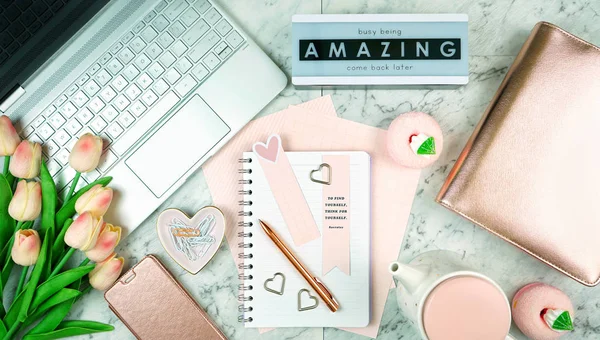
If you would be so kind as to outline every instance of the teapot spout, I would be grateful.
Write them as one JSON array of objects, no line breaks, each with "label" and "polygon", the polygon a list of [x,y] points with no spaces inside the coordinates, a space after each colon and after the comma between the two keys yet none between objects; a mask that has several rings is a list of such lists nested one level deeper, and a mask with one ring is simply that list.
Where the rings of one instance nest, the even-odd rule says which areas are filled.
[{"label": "teapot spout", "polygon": [[422,267],[413,266],[401,263],[396,261],[397,262],[392,262],[389,266],[389,271],[397,281],[401,283],[406,289],[411,294],[415,292],[418,288],[426,279],[429,273],[428,268]]}]

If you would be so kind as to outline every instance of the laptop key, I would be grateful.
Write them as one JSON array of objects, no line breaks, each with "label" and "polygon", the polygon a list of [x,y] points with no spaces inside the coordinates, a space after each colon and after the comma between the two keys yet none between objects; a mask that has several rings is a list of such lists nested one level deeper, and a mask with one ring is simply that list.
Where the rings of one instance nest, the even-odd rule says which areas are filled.
[{"label": "laptop key", "polygon": [[130,44],[130,45],[136,53],[140,53],[146,46],[146,43],[139,37],[135,37]]},{"label": "laptop key", "polygon": [[76,107],[73,103],[69,102],[67,102],[63,107],[60,112],[62,113],[62,115],[68,118],[70,118],[77,112],[77,108]]},{"label": "laptop key", "polygon": [[207,22],[211,25],[213,25],[217,23],[221,18],[222,17],[220,13],[214,8],[213,8],[207,12],[204,17]]},{"label": "laptop key", "polygon": [[149,26],[147,28],[142,31],[141,36],[144,40],[144,41],[148,43],[158,36],[158,34],[153,27]]},{"label": "laptop key", "polygon": [[125,47],[117,56],[122,63],[126,64],[133,60],[134,56],[135,56],[133,52],[127,47]]},{"label": "laptop key", "polygon": [[163,66],[169,68],[176,60],[175,56],[168,51],[167,51],[159,59]]},{"label": "laptop key", "polygon": [[154,10],[152,10],[143,18],[144,22],[149,23],[155,18],[157,14],[156,13]]},{"label": "laptop key", "polygon": [[158,97],[152,90],[148,90],[142,97],[142,99],[146,104],[147,106],[151,106],[157,99],[158,101]]},{"label": "laptop key", "polygon": [[142,92],[135,84],[131,84],[125,91],[125,93],[130,100],[135,100]]},{"label": "laptop key", "polygon": [[194,6],[199,12],[201,14],[205,13],[210,7],[211,9],[211,4],[206,0],[197,0]]},{"label": "laptop key", "polygon": [[155,79],[159,77],[165,70],[158,62],[156,62],[152,64],[148,70],[149,74]]},{"label": "laptop key", "polygon": [[123,127],[128,128],[135,120],[135,118],[128,112],[123,112],[119,117],[118,121]]},{"label": "laptop key", "polygon": [[177,41],[171,48],[172,52],[179,57],[181,57],[187,50],[188,49],[183,42],[179,41]]},{"label": "laptop key", "polygon": [[162,95],[169,89],[169,85],[162,79],[159,79],[156,83],[154,87],[153,87],[156,92],[160,95]]},{"label": "laptop key", "polygon": [[184,0],[176,0],[168,6],[164,11],[165,14],[169,20],[173,20],[179,16],[187,7],[188,6],[186,1]]},{"label": "laptop key", "polygon": [[64,130],[62,129],[58,131],[57,131],[52,138],[52,140],[60,146],[64,146],[70,139],[70,135]]},{"label": "laptop key", "polygon": [[233,51],[230,47],[226,47],[224,50],[219,53],[219,58],[223,60],[227,59],[232,53]]},{"label": "laptop key", "polygon": [[77,120],[70,120],[66,126],[67,131],[72,135],[75,135],[81,130],[82,126]]},{"label": "laptop key", "polygon": [[200,16],[199,15],[193,8],[189,8],[180,18],[183,23],[187,26],[189,26],[193,24]]},{"label": "laptop key", "polygon": [[163,51],[161,47],[155,42],[149,45],[149,46],[146,50],[146,54],[152,59],[156,59],[162,52]]},{"label": "laptop key", "polygon": [[196,80],[190,75],[185,75],[182,79],[174,88],[177,93],[182,97],[189,93],[197,84]]},{"label": "laptop key", "polygon": [[[140,117],[146,110],[146,107],[139,101],[135,101],[130,108],[130,110],[136,117]],[[123,125],[128,126],[127,124],[123,124]],[[119,120],[121,120],[121,117],[119,117]]]},{"label": "laptop key", "polygon": [[195,63],[199,61],[205,54],[214,47],[220,39],[218,35],[213,31],[211,31],[189,52],[188,57]]},{"label": "laptop key", "polygon": [[100,89],[100,87],[94,80],[90,80],[84,87],[84,91],[90,96],[92,96],[96,94]]},{"label": "laptop key", "polygon": [[38,130],[37,128],[37,132],[43,139],[47,139],[51,137],[54,132],[54,130],[48,123],[44,123]]},{"label": "laptop key", "polygon": [[92,99],[89,104],[88,107],[92,112],[97,114],[98,113],[103,109],[105,105],[103,101],[100,98],[96,97]]},{"label": "laptop key", "polygon": [[84,92],[80,90],[75,94],[73,98],[73,102],[79,107],[82,107],[89,99],[89,98]]},{"label": "laptop key", "polygon": [[123,90],[126,86],[128,84],[127,80],[120,75],[119,75],[112,81],[111,85],[119,92]]},{"label": "laptop key", "polygon": [[190,47],[201,37],[210,29],[209,25],[203,20],[201,20],[198,22],[193,26],[183,35],[182,40]]},{"label": "laptop key", "polygon": [[94,76],[95,80],[103,86],[104,86],[109,82],[112,77],[111,76],[106,70],[107,69],[103,69]]},{"label": "laptop key", "polygon": [[150,60],[145,54],[141,54],[141,55],[137,57],[134,63],[140,70],[143,70],[150,65]]},{"label": "laptop key", "polygon": [[164,30],[169,24],[169,22],[162,14],[158,16],[157,17],[153,22],[153,26],[160,32]]},{"label": "laptop key", "polygon": [[108,129],[107,133],[114,139],[118,138],[124,131],[122,127],[116,122],[113,122],[108,128]]},{"label": "laptop key", "polygon": [[139,71],[132,63],[131,65],[127,66],[123,72],[123,74],[127,80],[132,81],[138,76],[140,72]]},{"label": "laptop key", "polygon": [[143,115],[131,129],[126,132],[114,143],[112,147],[116,154],[123,155],[133,145],[155,124],[179,102],[179,97],[173,92],[168,92],[149,110]]},{"label": "laptop key", "polygon": [[59,107],[67,101],[67,96],[63,95],[62,94],[59,98],[58,96],[57,102],[56,100],[55,105]]},{"label": "laptop key", "polygon": [[123,48],[123,44],[121,42],[117,42],[110,50],[110,51],[113,55],[117,53]]},{"label": "laptop key", "polygon": [[237,31],[233,31],[226,39],[229,44],[234,48],[238,47],[244,40],[241,36]]},{"label": "laptop key", "polygon": [[54,158],[63,166],[67,165],[69,161],[69,151],[66,149],[61,149]]},{"label": "laptop key", "polygon": [[101,57],[99,61],[100,61],[100,63],[104,65],[105,64],[112,58],[110,57],[112,57],[110,53],[107,53],[105,54]]},{"label": "laptop key", "polygon": [[144,72],[137,80],[137,84],[144,89],[148,88],[152,83],[153,82],[152,78],[145,73]]},{"label": "laptop key", "polygon": [[82,108],[76,116],[76,118],[79,122],[83,124],[87,124],[93,117],[93,115],[89,110],[88,108]]},{"label": "laptop key", "polygon": [[102,117],[98,116],[91,122],[91,127],[93,131],[97,134],[99,134],[107,125],[107,124]]},{"label": "laptop key", "polygon": [[121,94],[116,98],[114,103],[119,110],[123,111],[130,103],[130,102],[125,96]]},{"label": "laptop key", "polygon": [[197,81],[202,81],[209,73],[209,72],[206,68],[206,67],[201,64],[199,64],[192,70],[192,74],[199,80]]},{"label": "laptop key", "polygon": [[162,0],[164,1],[162,1],[156,6],[155,10],[160,12],[162,10],[168,5],[166,1]]},{"label": "laptop key", "polygon": [[117,94],[110,86],[106,86],[101,92],[100,95],[104,101],[108,103],[109,102],[114,98],[115,98]]},{"label": "laptop key", "polygon": [[43,149],[45,153],[49,156],[52,156],[60,149],[58,145],[54,142],[50,140],[46,142],[45,142],[43,146]]},{"label": "laptop key", "polygon": [[75,84],[74,84],[68,88],[66,92],[67,96],[71,96],[80,88]]},{"label": "laptop key", "polygon": [[100,171],[104,173],[109,170],[109,169],[118,159],[118,157],[110,150],[106,150],[101,156],[98,168]]},{"label": "laptop key", "polygon": [[138,33],[145,27],[145,23],[141,21],[135,25],[133,29],[133,32]]},{"label": "laptop key", "polygon": [[160,35],[158,39],[158,43],[164,48],[166,48],[168,47],[175,41],[173,37],[167,32],[166,32],[161,35]]},{"label": "laptop key", "polygon": [[66,119],[59,113],[54,114],[49,120],[49,123],[56,129],[60,128],[66,121]]},{"label": "laptop key", "polygon": [[41,116],[36,117],[31,124],[32,124],[32,126],[36,128],[40,126],[45,121],[44,117],[40,115]]},{"label": "laptop key", "polygon": [[166,73],[165,77],[169,83],[173,84],[177,82],[177,81],[181,76],[175,69],[171,69]]},{"label": "laptop key", "polygon": [[50,174],[50,175],[54,177],[61,169],[62,168],[59,163],[55,160],[52,159],[47,162],[47,168]]},{"label": "laptop key", "polygon": [[130,31],[129,32],[125,34],[126,35],[122,38],[121,42],[125,44],[132,40],[134,36],[134,33]]},{"label": "laptop key", "polygon": [[176,64],[177,71],[178,69],[180,73],[185,73],[193,66],[192,64],[187,58],[183,57],[183,58],[179,60]]},{"label": "laptop key", "polygon": [[232,27],[226,19],[222,19],[215,27],[218,32],[223,36],[224,36],[231,31]]},{"label": "laptop key", "polygon": [[119,61],[116,59],[112,59],[108,64],[108,70],[114,75],[115,75],[120,71],[123,69],[123,64]]},{"label": "laptop key", "polygon": [[101,114],[104,119],[108,122],[110,122],[112,121],[119,116],[119,113],[112,105],[108,105],[106,109],[103,110]]},{"label": "laptop key", "polygon": [[173,24],[172,24],[168,31],[173,35],[173,36],[178,37],[185,32],[185,28],[181,22],[179,21],[177,21]]}]

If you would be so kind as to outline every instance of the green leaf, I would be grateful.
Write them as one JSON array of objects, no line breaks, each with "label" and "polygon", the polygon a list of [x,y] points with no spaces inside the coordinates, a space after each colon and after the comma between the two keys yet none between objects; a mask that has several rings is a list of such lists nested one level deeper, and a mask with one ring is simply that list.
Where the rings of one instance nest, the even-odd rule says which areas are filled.
[{"label": "green leaf", "polygon": [[114,326],[98,322],[78,320],[70,320],[59,323],[57,330],[41,334],[29,334],[25,335],[24,340],[49,340],[80,335],[111,331],[114,330]]},{"label": "green leaf", "polygon": [[5,325],[1,320],[0,322],[0,338],[4,338],[4,337],[8,332],[8,331]]},{"label": "green leaf", "polygon": [[41,223],[40,234],[42,235],[50,229],[55,230],[55,219],[57,200],[56,186],[54,180],[50,174],[44,161],[41,161],[40,177],[42,192],[42,200]]},{"label": "green leaf", "polygon": [[49,238],[45,237],[43,241],[37,261],[33,270],[31,273],[27,288],[23,291],[25,292],[19,314],[18,321],[24,322],[29,313],[29,309],[35,293],[43,271],[45,267],[47,254],[49,245]]},{"label": "green leaf", "polygon": [[35,312],[28,317],[23,324],[23,327],[26,327],[30,325],[40,318],[43,314],[51,308],[59,304],[71,299],[75,299],[79,297],[82,293],[76,289],[63,288],[55,294],[39,305]]},{"label": "green leaf", "polygon": [[31,309],[34,310],[50,297],[59,291],[92,271],[95,266],[95,263],[90,265],[84,266],[71,269],[62,273],[58,274],[40,285],[37,289],[31,305]]},{"label": "green leaf", "polygon": [[57,236],[54,242],[52,249],[52,263],[57,264],[60,260],[65,247],[64,238],[66,232],[74,219],[68,218],[65,222],[60,232]]},{"label": "green leaf", "polygon": [[434,155],[436,154],[435,141],[433,137],[428,137],[418,149],[417,152],[418,155]]},{"label": "green leaf", "polygon": [[15,228],[16,224],[14,220],[8,213],[8,207],[13,195],[11,187],[4,175],[0,174],[0,244],[3,245],[7,243],[10,238],[14,233]]},{"label": "green leaf", "polygon": [[60,323],[66,316],[70,310],[75,300],[74,298],[62,302],[54,306],[40,322],[27,333],[27,335],[40,334],[50,332],[56,329]]},{"label": "green leaf", "polygon": [[[5,325],[8,327],[6,328],[11,328],[14,323],[17,322],[25,291],[23,291],[13,300],[13,301],[6,314],[3,320]],[[24,288],[24,290],[29,286],[29,282]]]},{"label": "green leaf", "polygon": [[63,226],[67,219],[72,217],[75,213],[75,204],[78,198],[94,186],[98,184],[105,186],[109,184],[113,177],[108,176],[99,179],[93,182],[82,188],[74,194],[72,198],[68,200],[66,204],[57,212],[56,217],[56,225]]},{"label": "green leaf", "polygon": [[40,278],[40,282],[43,282],[47,280],[47,279],[50,275],[52,271],[52,248],[55,230],[54,232],[54,228],[53,224],[50,228],[46,229],[46,234],[45,238],[48,238],[48,245],[47,250],[46,259],[43,270],[42,269],[42,274]]},{"label": "green leaf", "polygon": [[570,315],[568,311],[565,311],[559,315],[552,325],[552,329],[566,331],[570,331],[574,329],[572,321]]}]

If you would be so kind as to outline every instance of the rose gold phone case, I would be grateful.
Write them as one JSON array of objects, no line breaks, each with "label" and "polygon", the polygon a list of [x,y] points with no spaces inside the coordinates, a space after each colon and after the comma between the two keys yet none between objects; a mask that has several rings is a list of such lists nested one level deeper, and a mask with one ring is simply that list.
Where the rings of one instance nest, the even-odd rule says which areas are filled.
[{"label": "rose gold phone case", "polygon": [[186,339],[225,340],[226,338],[222,333],[213,323],[202,309],[172,276],[156,257],[148,255],[126,273],[109,289],[105,293],[105,298],[108,302],[111,309],[138,339]]},{"label": "rose gold phone case", "polygon": [[535,26],[457,161],[436,199],[441,204],[500,237],[574,279],[588,286],[595,286],[600,280],[600,163],[599,159],[600,117],[600,48],[582,40],[549,23],[541,22]]}]

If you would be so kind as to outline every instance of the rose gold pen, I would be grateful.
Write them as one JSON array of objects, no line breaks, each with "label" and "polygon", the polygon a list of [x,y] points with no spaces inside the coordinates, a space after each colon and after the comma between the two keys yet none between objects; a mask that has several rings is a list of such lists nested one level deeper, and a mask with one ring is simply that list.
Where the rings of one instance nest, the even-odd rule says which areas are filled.
[{"label": "rose gold pen", "polygon": [[340,306],[326,286],[316,277],[311,274],[306,268],[295,256],[291,251],[272,229],[266,223],[259,219],[262,228],[269,237],[309,284],[318,294],[332,312],[336,312]]}]

